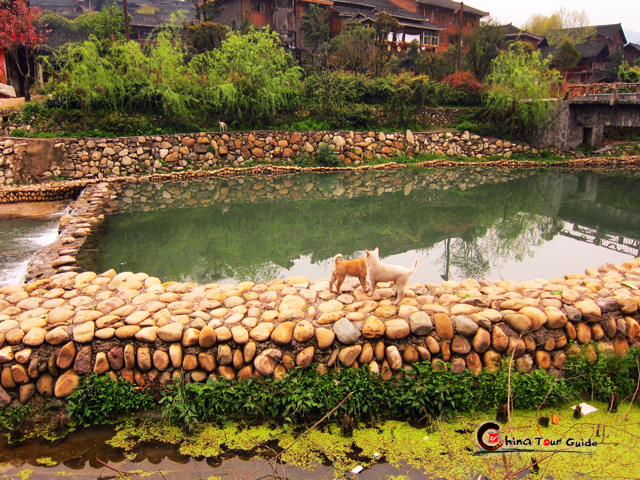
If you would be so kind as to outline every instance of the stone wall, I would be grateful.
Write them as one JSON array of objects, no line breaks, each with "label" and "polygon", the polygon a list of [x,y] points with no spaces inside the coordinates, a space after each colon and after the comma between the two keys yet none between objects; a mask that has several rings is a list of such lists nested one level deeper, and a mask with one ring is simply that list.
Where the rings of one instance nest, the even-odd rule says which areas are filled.
[{"label": "stone wall", "polygon": [[[513,153],[538,152],[527,145],[472,135],[467,132],[412,132],[398,133],[338,131],[286,132],[263,131],[257,132],[202,133],[196,134],[131,137],[112,139],[62,139],[53,145],[55,151],[50,153],[51,162],[41,173],[21,171],[17,166],[22,155],[36,139],[0,139],[0,147],[4,153],[0,154],[0,185],[36,183],[41,179],[101,179],[191,171],[205,171],[227,166],[239,167],[249,163],[266,163],[279,162],[292,165],[296,159],[305,155],[313,159],[321,143],[329,143],[345,165],[357,165],[373,159],[390,159],[401,154],[433,153],[449,157],[476,158],[481,159],[487,156],[510,158]],[[15,149],[18,144],[24,148]]]},{"label": "stone wall", "polygon": [[582,350],[592,362],[598,355],[623,354],[640,339],[638,316],[640,277],[640,258],[617,267],[609,265],[556,279],[523,282],[478,280],[435,284],[415,282],[407,286],[404,299],[397,305],[392,302],[393,288],[383,283],[371,298],[351,281],[340,295],[331,292],[326,278],[312,282],[300,276],[263,283],[243,282],[237,285],[165,283],[141,273],[107,271],[102,274],[67,272],[21,286],[0,288],[0,406],[17,399],[24,404],[37,394],[47,398],[68,396],[84,375],[109,373],[142,386],[186,373],[187,381],[202,382],[211,376],[242,380],[255,376],[282,377],[288,369],[316,365],[318,370],[367,366],[384,379],[401,376],[415,361],[430,361],[435,370],[449,369],[453,372],[495,370],[503,359],[513,355],[515,367],[522,373],[541,368],[561,373],[567,356]]}]

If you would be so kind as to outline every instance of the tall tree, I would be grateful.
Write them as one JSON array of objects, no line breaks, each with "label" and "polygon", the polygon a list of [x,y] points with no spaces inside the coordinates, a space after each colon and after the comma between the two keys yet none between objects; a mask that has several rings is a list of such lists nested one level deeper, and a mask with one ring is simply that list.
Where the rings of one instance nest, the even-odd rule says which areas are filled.
[{"label": "tall tree", "polygon": [[523,129],[530,130],[541,124],[545,121],[549,109],[553,106],[553,102],[548,102],[553,87],[559,84],[561,80],[559,72],[550,69],[550,60],[541,58],[540,52],[527,48],[528,44],[521,42],[513,43],[507,52],[503,52],[494,60],[492,71],[487,78],[490,88],[487,105],[495,111],[505,115],[510,125],[510,136],[514,135],[517,121]]},{"label": "tall tree", "polygon": [[489,21],[465,36],[465,44],[468,48],[464,58],[464,67],[469,71],[482,83],[490,71],[492,62],[500,54],[500,45],[504,42],[506,33],[505,29],[494,21]]},{"label": "tall tree", "polygon": [[14,0],[13,9],[0,9],[0,47],[5,49],[19,73],[26,101],[30,101],[31,78],[33,74],[32,70],[35,60],[37,47],[46,41],[48,33],[40,20],[41,14],[39,7],[30,7],[28,0]]},{"label": "tall tree", "polygon": [[557,48],[553,56],[552,65],[557,68],[560,72],[564,72],[566,77],[566,72],[577,65],[581,58],[580,54],[570,39],[565,39]]},{"label": "tall tree", "polygon": [[125,31],[124,26],[124,14],[114,1],[110,6],[102,7],[101,11],[85,13],[73,21],[89,35],[93,35],[99,40],[108,40],[113,41],[125,39],[124,35]]},{"label": "tall tree", "polygon": [[208,22],[212,22],[214,19],[216,14],[222,11],[225,8],[219,4],[222,2],[219,0],[192,0],[194,6],[196,10],[196,18],[201,21]]},{"label": "tall tree", "polygon": [[187,38],[189,42],[196,50],[199,53],[212,50],[220,47],[222,42],[226,37],[229,32],[228,26],[212,22],[198,22],[198,23],[187,25]]},{"label": "tall tree", "polygon": [[375,42],[376,54],[374,60],[374,68],[376,73],[381,73],[385,65],[387,64],[391,57],[391,51],[388,47],[387,41],[389,40],[389,35],[392,34],[393,41],[396,41],[396,34],[400,28],[397,20],[393,17],[385,12],[381,12],[373,23],[373,27],[375,34],[374,38]]},{"label": "tall tree", "polygon": [[374,33],[372,29],[367,28],[357,21],[348,21],[343,24],[341,33],[331,41],[332,47],[336,61],[339,66],[356,74],[361,73],[366,73],[370,68],[375,54]]},{"label": "tall tree", "polygon": [[313,58],[312,63],[314,69],[318,71],[325,62],[322,53],[322,46],[328,42],[330,38],[330,27],[328,21],[328,13],[315,4],[310,4],[309,12],[302,15],[299,25],[299,29],[301,33],[304,46],[308,48]]}]

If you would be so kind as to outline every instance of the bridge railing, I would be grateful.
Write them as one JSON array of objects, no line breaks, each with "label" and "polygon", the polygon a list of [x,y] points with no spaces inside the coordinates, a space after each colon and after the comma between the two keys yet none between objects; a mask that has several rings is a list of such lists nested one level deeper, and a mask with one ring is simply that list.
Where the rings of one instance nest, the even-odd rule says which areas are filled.
[{"label": "bridge railing", "polygon": [[617,97],[621,94],[640,94],[640,83],[599,83],[597,84],[569,84],[566,89],[565,99],[576,99],[586,97],[604,97],[608,98],[613,97]]}]

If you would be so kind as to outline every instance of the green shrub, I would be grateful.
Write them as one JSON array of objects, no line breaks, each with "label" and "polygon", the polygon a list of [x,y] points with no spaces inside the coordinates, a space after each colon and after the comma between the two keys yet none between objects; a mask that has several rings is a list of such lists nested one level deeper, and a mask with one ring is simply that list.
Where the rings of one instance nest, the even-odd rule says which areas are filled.
[{"label": "green shrub", "polygon": [[335,152],[331,147],[330,143],[327,142],[320,145],[317,150],[315,157],[315,164],[320,166],[331,167],[336,167],[340,165],[340,159]]},{"label": "green shrub", "polygon": [[15,137],[27,137],[30,135],[29,134],[26,130],[18,128],[16,128],[10,132],[10,136]]},{"label": "green shrub", "polygon": [[149,393],[140,389],[120,377],[117,381],[112,381],[108,375],[100,377],[94,373],[83,381],[72,393],[67,399],[67,412],[70,419],[74,419],[81,424],[102,423],[114,416],[124,414],[131,414],[139,410],[149,409],[157,405]]}]

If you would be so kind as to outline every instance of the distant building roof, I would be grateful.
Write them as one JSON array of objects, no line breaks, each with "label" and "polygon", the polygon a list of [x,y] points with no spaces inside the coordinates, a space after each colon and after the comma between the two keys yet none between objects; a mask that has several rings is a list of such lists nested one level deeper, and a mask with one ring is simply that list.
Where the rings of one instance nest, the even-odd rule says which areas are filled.
[{"label": "distant building roof", "polygon": [[627,41],[623,31],[622,26],[619,22],[618,24],[599,25],[591,26],[569,28],[553,30],[549,31],[547,37],[551,36],[554,38],[560,38],[559,32],[565,33],[570,37],[572,32],[578,32],[582,29],[589,28],[595,28],[596,32],[596,35],[600,35],[607,40],[611,40],[614,38],[618,31],[621,31],[623,39],[622,43],[625,44]]},{"label": "distant building roof", "polygon": [[502,27],[505,31],[507,41],[508,40],[514,40],[520,37],[525,37],[530,38],[539,42],[543,40],[543,36],[536,35],[526,30],[523,30],[517,27],[510,23],[506,25],[502,25]]},{"label": "distant building roof", "polygon": [[[606,43],[602,42],[586,42],[575,46],[577,51],[581,54],[581,60],[585,60],[596,59],[601,54],[609,55],[609,49]],[[556,44],[551,46],[544,46],[539,49],[543,58],[554,54],[558,47]]]},{"label": "distant building roof", "polygon": [[[457,10],[460,8],[461,2],[457,2],[450,0],[417,0],[418,3],[453,10]],[[480,10],[469,6],[465,4],[464,7],[464,12],[470,13],[481,16],[488,16],[489,13]]]},{"label": "distant building roof", "polygon": [[388,0],[334,0],[334,4],[332,8],[342,17],[348,17],[357,19],[359,15],[363,20],[368,19],[374,22],[377,17],[383,11],[399,20],[399,24],[420,28],[436,30],[443,30],[445,27],[439,27],[431,23],[424,17],[416,13],[401,8]]}]

